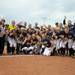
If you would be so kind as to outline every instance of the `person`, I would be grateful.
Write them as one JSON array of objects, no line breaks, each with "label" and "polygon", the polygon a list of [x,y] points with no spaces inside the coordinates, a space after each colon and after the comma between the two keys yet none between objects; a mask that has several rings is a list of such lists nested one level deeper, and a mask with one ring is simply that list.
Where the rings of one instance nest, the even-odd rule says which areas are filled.
[{"label": "person", "polygon": [[69,35],[68,38],[68,46],[69,56],[73,55],[72,54],[73,49],[72,48],[73,43],[73,39],[71,35]]},{"label": "person", "polygon": [[52,55],[51,54],[52,49],[47,47],[46,47],[44,52],[43,55],[48,56]]},{"label": "person", "polygon": [[27,28],[27,22],[24,22],[24,28]]},{"label": "person", "polygon": [[65,54],[66,45],[67,41],[65,39],[64,35],[61,35],[60,47],[60,54],[64,56]]},{"label": "person", "polygon": [[61,35],[61,31],[62,29],[59,23],[57,23],[59,22],[55,23],[56,27],[54,29],[56,36],[60,36]]},{"label": "person", "polygon": [[50,45],[46,44],[45,47],[43,54],[43,55],[47,56],[51,56],[53,51],[53,47]]},{"label": "person", "polygon": [[27,36],[24,37],[24,42],[23,43],[22,50],[24,54],[28,54],[32,53],[32,48],[31,44],[32,40],[31,41],[31,36],[28,32]]},{"label": "person", "polygon": [[51,44],[53,48],[52,56],[53,55],[57,55],[56,45],[57,37],[55,36],[54,35],[51,39]]},{"label": "person", "polygon": [[50,56],[51,55],[53,50],[51,44],[50,37],[49,39],[47,35],[46,37],[46,35],[45,34],[41,36],[43,37],[41,41],[44,43],[45,48],[43,54],[43,55],[48,56]]},{"label": "person", "polygon": [[12,21],[11,25],[8,26],[8,30],[11,31],[15,30],[16,29],[16,25],[15,21]]},{"label": "person", "polygon": [[36,21],[35,25],[35,29],[41,29],[38,27],[38,23]]},{"label": "person", "polygon": [[16,54],[22,54],[22,44],[24,40],[22,39],[24,38],[22,34],[19,34],[19,36],[17,36],[17,45],[16,50]]},{"label": "person", "polygon": [[40,50],[40,53],[42,56],[45,50],[45,45],[43,43]]},{"label": "person", "polygon": [[0,20],[0,55],[2,55],[4,50],[5,38],[5,33],[4,26]]},{"label": "person", "polygon": [[58,55],[60,55],[60,44],[61,38],[59,37],[57,37],[56,42],[56,50]]},{"label": "person", "polygon": [[72,56],[74,56],[75,54],[75,36],[73,39],[72,51]]},{"label": "person", "polygon": [[66,16],[65,16],[63,21],[63,25],[66,25]]},{"label": "person", "polygon": [[8,47],[7,45],[7,50],[8,54],[12,54],[13,55],[16,49],[17,45],[14,33],[15,32],[11,31],[8,36],[7,39],[8,45],[7,43]]}]

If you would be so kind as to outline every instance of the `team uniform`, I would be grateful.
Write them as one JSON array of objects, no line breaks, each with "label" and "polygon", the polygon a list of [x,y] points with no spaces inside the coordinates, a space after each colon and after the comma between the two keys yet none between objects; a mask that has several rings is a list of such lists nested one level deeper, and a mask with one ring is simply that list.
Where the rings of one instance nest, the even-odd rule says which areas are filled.
[{"label": "team uniform", "polygon": [[56,41],[56,50],[58,55],[60,55],[60,43],[61,39],[59,37]]},{"label": "team uniform", "polygon": [[8,36],[7,40],[9,44],[8,49],[7,47],[8,50],[9,55],[10,54],[14,54],[14,52],[17,46],[16,40],[13,38]]},{"label": "team uniform", "polygon": [[72,54],[73,48],[72,50],[73,40],[72,39],[68,39],[68,44],[69,56],[73,55]]},{"label": "team uniform", "polygon": [[74,57],[75,51],[75,40],[73,41],[72,50],[72,54]]},{"label": "team uniform", "polygon": [[49,47],[51,48],[47,47],[46,47],[44,51],[43,55],[48,56],[50,56],[53,50],[53,48]]},{"label": "team uniform", "polygon": [[64,56],[65,54],[66,44],[67,42],[63,40],[61,40],[60,43],[60,54]]},{"label": "team uniform", "polygon": [[17,45],[16,54],[21,54],[22,52],[22,41],[23,43],[22,39],[21,39],[17,37]]},{"label": "team uniform", "polygon": [[15,30],[16,28],[16,26],[14,25],[9,25],[8,28],[9,31]]},{"label": "team uniform", "polygon": [[52,51],[52,55],[57,55],[56,45],[57,41],[58,40],[55,39],[51,40],[51,44],[53,49]]},{"label": "team uniform", "polygon": [[3,27],[1,25],[0,30],[0,55],[2,55],[4,50],[5,37],[5,32]]}]

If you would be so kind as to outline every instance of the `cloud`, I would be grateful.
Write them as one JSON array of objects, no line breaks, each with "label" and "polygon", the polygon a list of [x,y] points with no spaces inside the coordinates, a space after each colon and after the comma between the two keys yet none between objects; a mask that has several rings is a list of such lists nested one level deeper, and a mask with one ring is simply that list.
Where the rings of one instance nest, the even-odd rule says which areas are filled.
[{"label": "cloud", "polygon": [[34,23],[34,22],[38,21],[39,22],[43,22],[43,17],[47,18],[44,20],[49,23],[51,22],[49,21],[50,19],[53,23],[54,20],[59,21],[59,19],[63,20],[62,19],[65,15],[68,16],[74,16],[75,14],[74,15],[75,11],[75,8],[74,10],[75,4],[75,0],[0,0],[0,16],[4,16],[11,20],[15,18],[17,20],[25,20],[23,21],[27,20],[26,21]]},{"label": "cloud", "polygon": [[67,13],[74,12],[75,12],[75,7],[74,9],[75,5],[75,0],[63,0],[62,4],[63,10],[63,11]]}]

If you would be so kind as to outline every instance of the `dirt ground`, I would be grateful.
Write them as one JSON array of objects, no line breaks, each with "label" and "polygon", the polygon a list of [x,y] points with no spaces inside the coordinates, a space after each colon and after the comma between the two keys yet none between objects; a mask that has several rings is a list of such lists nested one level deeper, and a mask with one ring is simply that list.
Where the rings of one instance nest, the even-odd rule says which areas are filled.
[{"label": "dirt ground", "polygon": [[18,55],[14,55],[12,56],[0,56],[0,75],[75,75],[75,58],[67,57],[53,56],[45,57],[47,56],[32,56]]}]

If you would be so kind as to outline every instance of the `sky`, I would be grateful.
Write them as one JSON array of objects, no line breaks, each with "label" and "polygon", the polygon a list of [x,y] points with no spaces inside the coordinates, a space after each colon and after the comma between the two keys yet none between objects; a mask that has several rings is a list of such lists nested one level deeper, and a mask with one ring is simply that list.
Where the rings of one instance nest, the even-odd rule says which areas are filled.
[{"label": "sky", "polygon": [[75,0],[0,0],[0,18],[5,18],[7,22],[11,22],[11,20],[14,20],[18,22],[21,21],[26,21],[26,22],[34,24],[35,22],[39,22],[41,24],[53,24],[58,21],[58,22],[62,22],[62,21],[65,15],[66,17],[67,15],[67,19],[71,19],[73,22],[75,18]]}]

